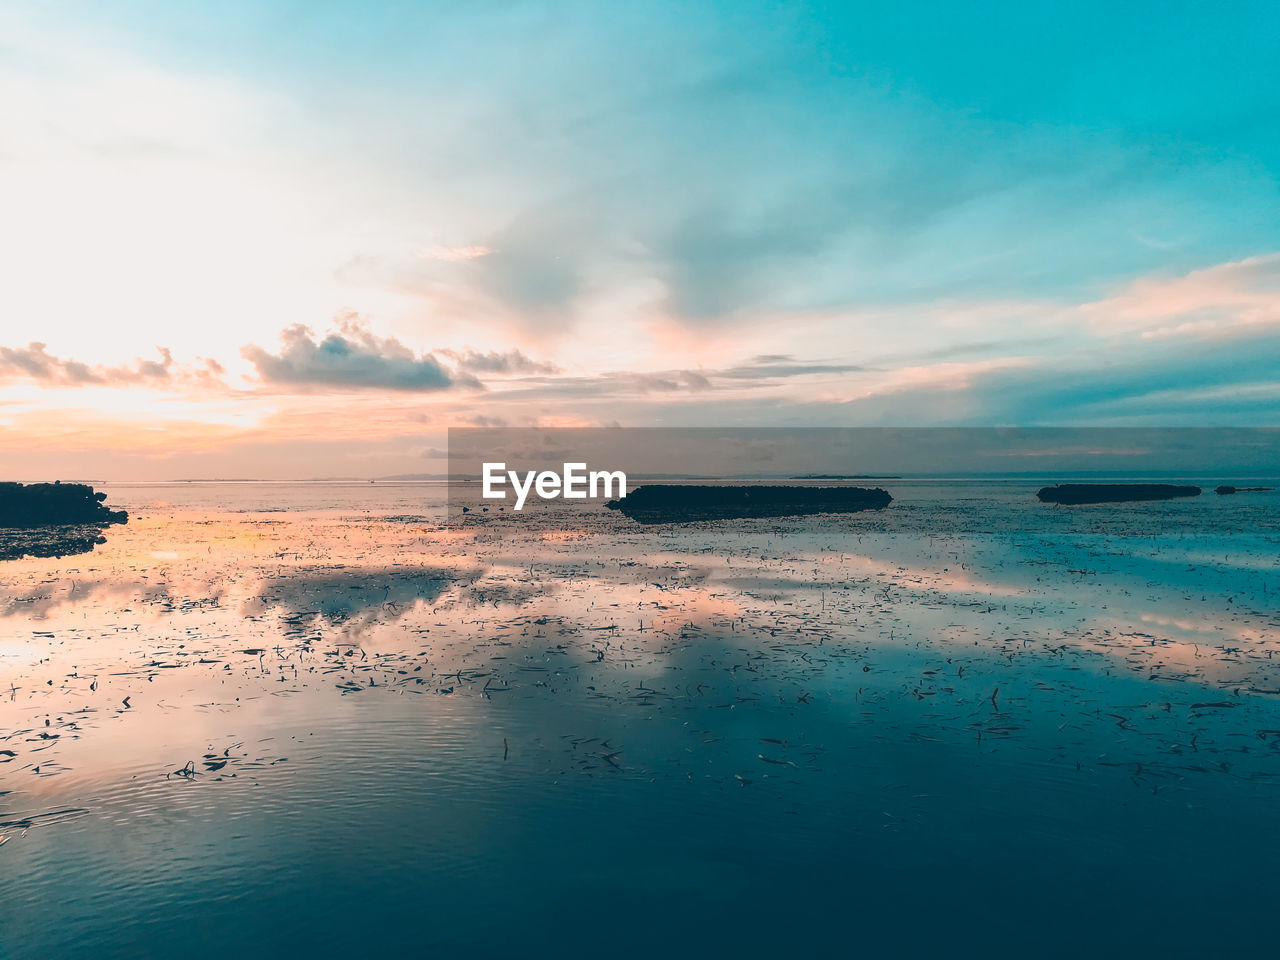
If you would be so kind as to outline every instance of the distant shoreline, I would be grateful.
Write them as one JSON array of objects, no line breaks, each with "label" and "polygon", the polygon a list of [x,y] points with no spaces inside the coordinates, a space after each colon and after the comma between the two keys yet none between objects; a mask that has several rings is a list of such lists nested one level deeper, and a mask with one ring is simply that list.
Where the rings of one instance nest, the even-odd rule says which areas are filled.
[{"label": "distant shoreline", "polygon": [[[683,476],[638,474],[630,475],[634,480],[652,483],[701,482],[754,482],[781,483],[817,480],[826,481],[854,481],[877,480],[909,483],[948,482],[1000,482],[1049,484],[1068,480],[1086,482],[1197,481],[1240,484],[1247,481],[1280,481],[1280,472],[1259,474],[1226,470],[1198,472],[1118,472],[1098,473],[1063,471],[1058,472],[944,475],[915,474],[899,475],[858,475],[816,474],[799,476],[780,474],[718,476],[696,475]],[[109,484],[144,486],[166,486],[208,484],[319,485],[332,484],[435,484],[466,480],[478,482],[480,477],[455,477],[440,474],[428,475],[361,477],[281,478],[184,478],[159,480],[91,477],[5,477],[3,482],[38,483],[60,480],[64,483]]]}]

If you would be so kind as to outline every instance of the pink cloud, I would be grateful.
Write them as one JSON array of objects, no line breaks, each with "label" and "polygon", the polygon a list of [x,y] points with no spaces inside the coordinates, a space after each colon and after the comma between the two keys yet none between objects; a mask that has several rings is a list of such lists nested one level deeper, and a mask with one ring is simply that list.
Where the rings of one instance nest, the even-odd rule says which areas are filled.
[{"label": "pink cloud", "polygon": [[1104,333],[1137,333],[1146,338],[1186,335],[1219,335],[1280,323],[1280,253],[1270,253],[1193,271],[1181,276],[1140,278],[1113,297],[1085,305],[1082,309],[1092,327]]}]

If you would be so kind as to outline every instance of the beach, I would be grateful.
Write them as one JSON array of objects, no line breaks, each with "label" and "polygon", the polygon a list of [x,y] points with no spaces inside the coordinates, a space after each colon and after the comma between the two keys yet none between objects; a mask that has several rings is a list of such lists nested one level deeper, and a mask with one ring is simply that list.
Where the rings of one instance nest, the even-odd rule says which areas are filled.
[{"label": "beach", "polygon": [[0,571],[0,846],[0,957],[64,954],[92,941],[97,956],[137,956],[145,944],[168,943],[188,956],[362,953],[362,945],[477,954],[771,952],[860,943],[869,949],[1053,955],[1159,953],[1173,956],[1264,949],[1280,828],[1280,672],[1276,494],[1065,508],[1037,504],[1032,481],[884,481],[895,502],[870,513],[642,527],[605,508],[445,524],[442,484],[220,483],[104,485],[131,517],[89,553],[5,562]]}]

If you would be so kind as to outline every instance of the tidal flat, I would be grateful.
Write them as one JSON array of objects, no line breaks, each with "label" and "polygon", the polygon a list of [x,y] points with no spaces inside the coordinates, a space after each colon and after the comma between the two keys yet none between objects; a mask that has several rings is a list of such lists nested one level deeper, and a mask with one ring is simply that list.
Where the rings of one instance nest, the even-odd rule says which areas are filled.
[{"label": "tidal flat", "polygon": [[[884,481],[893,505],[862,514],[641,526],[599,504],[445,523],[445,487],[431,483],[105,485],[131,519],[69,555],[0,562],[0,958],[183,956],[774,956],[821,950],[873,956],[1212,956],[1270,954],[1280,829],[1280,493],[1060,508],[1035,501],[1039,481]],[[1185,478],[1209,490],[1230,478]]]}]

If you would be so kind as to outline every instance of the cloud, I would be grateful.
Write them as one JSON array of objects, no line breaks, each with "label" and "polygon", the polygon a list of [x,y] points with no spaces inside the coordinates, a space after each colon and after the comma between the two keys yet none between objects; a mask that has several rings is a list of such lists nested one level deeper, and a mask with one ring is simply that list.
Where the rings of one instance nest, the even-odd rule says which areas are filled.
[{"label": "cloud", "polygon": [[1180,276],[1141,277],[1115,296],[1084,306],[1082,310],[1093,327],[1104,334],[1137,332],[1147,339],[1181,335],[1213,335],[1237,333],[1248,329],[1280,325],[1280,253],[1268,253],[1192,271]]},{"label": "cloud", "polygon": [[[1273,425],[1280,388],[1275,372],[1274,351],[1267,336],[1241,337],[1206,340],[1180,338],[1143,343],[1141,351],[1094,348],[1059,357],[969,364],[946,363],[896,371],[861,396],[848,398],[843,407],[845,422],[898,424],[1121,425]],[[833,408],[830,399],[803,410],[819,422],[829,422]]]},{"label": "cloud", "polygon": [[592,244],[599,245],[598,226],[588,220],[583,212],[571,205],[568,209],[539,208],[519,216],[494,238],[495,252],[481,261],[476,279],[485,295],[493,297],[520,315],[535,318],[543,325],[571,308],[584,289],[588,264],[599,259],[598,252],[593,255],[589,248]]},{"label": "cloud", "polygon": [[1107,351],[1102,355],[1083,354],[1060,361],[1043,362],[1031,368],[992,371],[991,377],[974,381],[972,399],[990,420],[1016,423],[1165,423],[1171,425],[1210,424],[1274,424],[1277,380],[1272,336],[1215,339],[1211,341],[1179,339],[1159,341],[1140,351]]},{"label": "cloud", "polygon": [[490,248],[480,245],[470,245],[457,247],[439,246],[424,248],[419,250],[417,255],[423,259],[445,262],[456,262],[476,259],[487,256],[494,252]]},{"label": "cloud", "polygon": [[827,374],[841,374],[860,371],[862,367],[858,365],[842,364],[796,362],[791,355],[761,355],[753,358],[746,363],[715,372],[713,376],[736,380],[770,379]]},{"label": "cloud", "polygon": [[299,324],[286,328],[281,335],[283,346],[279,354],[272,354],[255,344],[244,347],[241,354],[253,364],[261,381],[273,385],[304,387],[327,387],[425,392],[440,391],[455,387],[479,388],[482,384],[469,374],[450,371],[430,353],[417,354],[394,338],[379,338],[355,317],[346,317],[339,322],[338,330],[318,341],[309,328]]},{"label": "cloud", "polygon": [[792,355],[759,355],[740,364],[720,369],[675,369],[652,371],[610,370],[587,376],[551,376],[531,377],[519,382],[523,388],[504,391],[500,399],[507,401],[530,399],[599,399],[655,395],[700,394],[728,390],[761,390],[786,379],[808,377],[836,377],[865,370],[860,365],[797,361]]},{"label": "cloud", "polygon": [[219,382],[224,368],[214,360],[203,360],[197,366],[181,366],[176,364],[168,347],[157,347],[160,360],[137,359],[132,366],[89,365],[80,361],[62,358],[48,352],[47,345],[41,342],[31,342],[24,348],[0,347],[0,381],[10,379],[25,379],[52,386],[100,386],[121,387],[137,385],[163,386],[168,385],[211,385]]},{"label": "cloud", "polygon": [[711,389],[711,384],[707,377],[700,372],[689,370],[681,370],[655,374],[631,373],[616,373],[609,376],[615,383],[641,393],[660,392],[674,392],[684,390],[700,391]]},{"label": "cloud", "polygon": [[518,350],[504,352],[490,351],[486,353],[469,350],[462,352],[444,350],[440,353],[454,362],[458,370],[481,374],[537,374],[548,375],[557,373],[560,369],[552,363],[534,361]]}]

